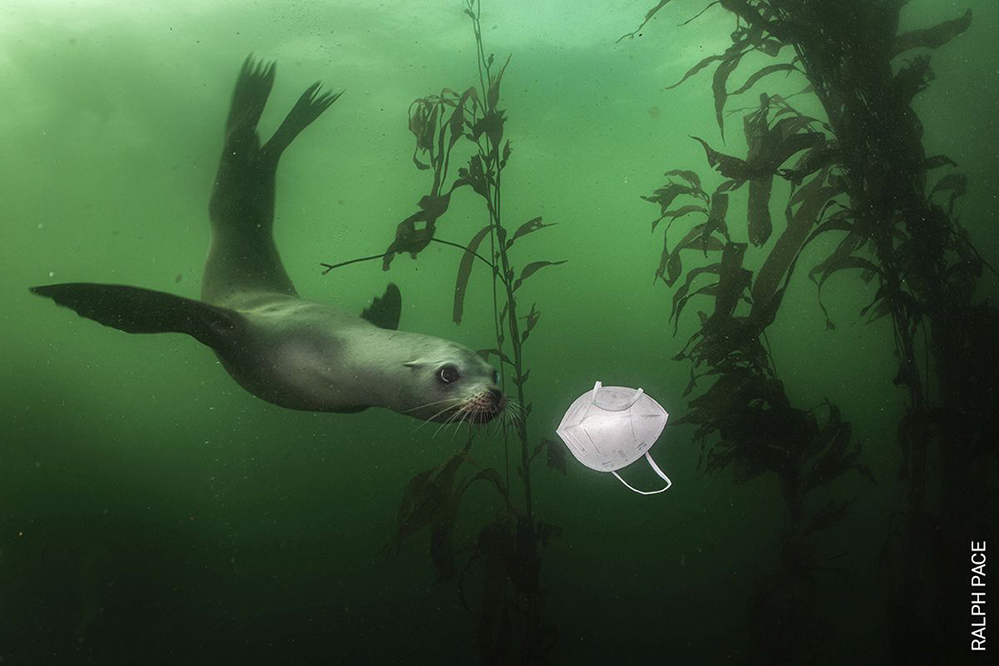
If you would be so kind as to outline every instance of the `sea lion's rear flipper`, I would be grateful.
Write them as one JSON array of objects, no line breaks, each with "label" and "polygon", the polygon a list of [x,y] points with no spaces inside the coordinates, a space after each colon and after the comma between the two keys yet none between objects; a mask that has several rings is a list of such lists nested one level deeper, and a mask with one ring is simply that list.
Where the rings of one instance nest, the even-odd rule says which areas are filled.
[{"label": "sea lion's rear flipper", "polygon": [[338,99],[342,92],[320,92],[321,84],[317,81],[303,93],[278,129],[263,148],[264,155],[272,159],[277,159],[298,134],[316,119]]},{"label": "sea lion's rear flipper", "polygon": [[226,127],[225,139],[209,205],[209,214],[212,225],[212,240],[202,282],[202,299],[209,303],[223,303],[236,294],[251,292],[266,292],[296,296],[297,292],[281,261],[273,236],[275,201],[276,173],[280,156],[297,135],[335,102],[340,93],[322,93],[318,84],[309,87],[301,96],[272,138],[262,146],[257,131],[257,125],[272,89],[275,77],[275,64],[259,62],[251,56],[244,63],[236,83]]},{"label": "sea lion's rear flipper", "polygon": [[397,286],[393,283],[389,283],[383,296],[374,298],[372,304],[362,312],[361,317],[373,324],[384,329],[397,330],[401,316],[401,294]]},{"label": "sea lion's rear flipper", "polygon": [[242,133],[253,135],[272,89],[275,77],[275,62],[257,62],[252,55],[246,58],[238,76],[226,125],[227,140],[233,135]]},{"label": "sea lion's rear flipper", "polygon": [[234,311],[162,292],[128,286],[87,283],[66,283],[29,288],[33,293],[50,298],[60,305],[70,308],[82,316],[107,326],[131,333],[153,333],[170,332],[187,333],[209,347],[218,348],[223,346],[227,338],[244,320]]}]

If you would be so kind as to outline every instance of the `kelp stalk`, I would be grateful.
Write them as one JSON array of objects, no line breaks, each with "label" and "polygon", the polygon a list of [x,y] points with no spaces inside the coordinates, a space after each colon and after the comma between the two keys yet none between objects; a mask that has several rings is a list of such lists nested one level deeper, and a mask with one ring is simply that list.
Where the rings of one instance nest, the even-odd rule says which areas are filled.
[{"label": "kelp stalk", "polygon": [[[526,315],[519,314],[517,295],[524,282],[541,269],[563,261],[533,261],[516,271],[510,252],[519,238],[549,226],[538,217],[525,222],[509,233],[503,219],[502,172],[512,154],[510,140],[504,140],[505,111],[499,108],[501,82],[510,59],[497,68],[482,44],[479,0],[468,0],[465,12],[471,19],[475,38],[480,88],[471,87],[459,94],[446,87],[441,93],[416,100],[410,108],[410,130],[417,140],[413,160],[418,169],[434,171],[430,192],[419,201],[419,210],[397,225],[395,240],[381,257],[386,271],[397,254],[405,252],[414,258],[432,242],[437,242],[436,225],[449,209],[452,193],[467,186],[484,202],[488,220],[463,249],[454,291],[453,320],[459,325],[463,318],[465,297],[475,258],[490,266],[496,347],[479,351],[486,359],[495,357],[501,370],[501,385],[507,394],[511,382],[516,388],[516,399],[510,401],[511,419],[502,419],[505,475],[492,468],[481,469],[467,480],[459,482],[456,473],[468,459],[469,448],[433,469],[416,476],[405,491],[399,519],[399,539],[427,525],[431,528],[431,558],[443,579],[457,575],[463,603],[466,577],[476,563],[482,566],[483,596],[476,612],[480,658],[484,664],[542,664],[554,645],[555,627],[542,616],[544,593],[540,586],[540,548],[562,530],[537,518],[531,483],[531,463],[546,448],[549,465],[564,472],[561,447],[546,439],[532,448],[527,421],[532,410],[525,389],[530,373],[525,364],[524,346],[541,315],[534,304]],[[467,486],[478,480],[488,481],[504,500],[503,510],[481,527],[470,557],[462,568],[456,565],[451,543],[458,504]],[[520,507],[511,497],[509,438],[511,426],[521,446],[516,473],[524,497]],[[473,147],[473,154],[447,187],[452,151],[458,145]],[[489,261],[478,253],[488,236],[490,251]]]}]

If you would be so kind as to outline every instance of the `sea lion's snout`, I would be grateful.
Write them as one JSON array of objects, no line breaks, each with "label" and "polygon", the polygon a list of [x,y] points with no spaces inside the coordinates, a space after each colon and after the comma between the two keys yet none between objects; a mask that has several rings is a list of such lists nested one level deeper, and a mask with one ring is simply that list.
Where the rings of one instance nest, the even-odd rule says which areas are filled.
[{"label": "sea lion's snout", "polygon": [[488,395],[489,404],[484,414],[487,418],[483,422],[487,422],[501,413],[506,406],[506,399],[502,391],[497,388],[489,388]]},{"label": "sea lion's snout", "polygon": [[500,389],[496,388],[490,388],[488,391],[490,399],[491,399],[497,411],[501,411],[505,405],[505,397]]},{"label": "sea lion's snout", "polygon": [[468,420],[478,424],[485,424],[497,417],[502,412],[506,405],[506,399],[502,391],[497,388],[488,388],[472,397],[466,407],[468,414]]},{"label": "sea lion's snout", "polygon": [[497,415],[505,409],[507,400],[502,391],[496,388],[489,389],[489,395],[492,402],[492,410],[495,416]]}]

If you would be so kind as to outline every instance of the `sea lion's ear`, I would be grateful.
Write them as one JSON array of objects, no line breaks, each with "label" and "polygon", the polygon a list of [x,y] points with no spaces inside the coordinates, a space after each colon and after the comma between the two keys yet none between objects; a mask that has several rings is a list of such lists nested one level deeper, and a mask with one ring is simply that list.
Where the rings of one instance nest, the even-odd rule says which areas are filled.
[{"label": "sea lion's ear", "polygon": [[397,286],[393,283],[389,283],[384,294],[380,297],[375,297],[371,305],[361,313],[361,317],[378,327],[390,330],[397,330],[401,315],[401,294]]},{"label": "sea lion's ear", "polygon": [[426,361],[419,359],[410,361],[403,363],[404,367],[415,368],[421,367],[426,365]]}]

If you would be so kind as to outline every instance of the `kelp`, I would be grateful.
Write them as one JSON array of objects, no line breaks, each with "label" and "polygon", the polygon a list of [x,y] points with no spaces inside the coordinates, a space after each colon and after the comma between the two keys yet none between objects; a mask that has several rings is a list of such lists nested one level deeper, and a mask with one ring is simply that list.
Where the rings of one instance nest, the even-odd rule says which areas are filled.
[{"label": "kelp", "polygon": [[[821,288],[831,276],[847,271],[878,286],[873,300],[859,312],[866,320],[889,318],[899,367],[893,383],[905,390],[906,415],[898,431],[904,482],[909,485],[906,507],[892,523],[890,540],[906,547],[886,549],[895,578],[889,614],[897,663],[935,663],[948,657],[945,638],[961,631],[956,615],[945,610],[961,604],[952,582],[961,574],[944,554],[945,545],[993,534],[996,522],[996,422],[999,368],[993,342],[999,315],[994,305],[973,302],[976,283],[985,268],[995,272],[976,250],[955,217],[957,203],[967,188],[967,176],[955,171],[929,182],[929,171],[958,165],[944,155],[926,156],[922,144],[922,127],[910,103],[933,79],[929,55],[911,51],[940,48],[964,32],[972,20],[971,11],[935,26],[899,34],[899,13],[905,1],[721,0],[720,5],[737,19],[730,47],[695,64],[680,82],[713,64],[715,114],[721,123],[729,96],[747,91],[776,72],[802,73],[808,82],[797,94],[815,95],[827,120],[807,119],[787,102],[792,96],[769,95],[769,120],[763,104],[743,122],[750,153],[743,159],[721,153],[699,138],[710,163],[728,180],[721,186],[730,191],[750,182],[747,238],[765,248],[769,237],[767,209],[773,177],[788,179],[794,189],[785,212],[786,228],[766,258],[747,297],[757,329],[772,321],[803,246],[831,231],[841,238],[830,254],[806,272],[815,283],[828,328],[835,327],[821,299]],[[723,360],[722,378],[739,371],[739,382],[723,385],[726,397],[736,405],[741,391],[768,390],[762,376],[754,385],[743,376],[748,371],[719,350],[710,327],[736,332],[743,355],[750,354],[753,327],[702,315],[703,326],[694,342],[712,353],[693,360],[711,366],[710,358]],[[776,58],[788,49],[794,58],[760,68],[731,94],[724,83],[737,71],[743,55],[754,50]],[[719,298],[722,281],[695,291],[691,281],[718,271],[695,268],[673,300],[675,317],[694,296]],[[812,524],[826,526],[846,513],[847,502],[827,508]],[[780,456],[773,452],[744,466],[743,476],[771,467]],[[757,607],[788,609],[781,594],[757,595]],[[716,468],[739,460],[730,445],[715,458]],[[840,471],[853,454],[841,454],[837,464],[823,464],[819,470]],[[718,417],[699,402],[701,429]],[[793,166],[779,165],[776,161],[799,150],[804,151]],[[667,0],[653,7],[642,22],[645,26],[669,4]],[[783,632],[785,655],[794,653],[793,632]],[[931,484],[940,498],[932,510],[926,505]],[[928,463],[931,447],[940,463],[934,471]],[[778,116],[791,121],[775,134]],[[784,584],[792,580],[782,573],[774,579]],[[765,612],[755,619],[765,624]]]},{"label": "kelp", "polygon": [[[723,180],[709,195],[702,185],[702,178],[692,171],[671,170],[666,184],[645,199],[660,206],[660,220],[672,219],[664,232],[664,250],[655,276],[671,287],[686,276],[674,293],[671,318],[675,326],[691,301],[700,304],[700,326],[675,359],[691,362],[691,382],[685,394],[693,394],[699,380],[712,377],[711,384],[689,400],[689,409],[677,423],[695,426],[694,439],[702,444],[702,467],[707,474],[730,470],[736,483],[744,483],[769,474],[779,482],[787,513],[776,572],[759,581],[749,605],[755,628],[775,643],[751,645],[750,660],[767,658],[768,663],[790,663],[823,648],[825,622],[816,602],[824,592],[823,576],[832,569],[823,565],[818,544],[821,534],[845,519],[853,500],[816,505],[815,492],[854,471],[874,481],[869,469],[860,462],[861,447],[836,406],[829,402],[817,409],[795,408],[781,381],[766,340],[766,329],[776,321],[784,293],[803,249],[832,223],[842,226],[844,187],[831,163],[838,149],[824,122],[799,113],[778,95],[760,94],[758,105],[742,118],[747,150],[744,157],[726,154],[697,136],[708,163]],[[718,66],[713,81],[719,123],[727,96],[717,81],[726,80],[740,62],[735,53],[763,46],[764,32],[744,30]],[[783,223],[775,241],[770,208],[775,178],[791,183]],[[720,258],[684,270],[680,251],[693,248]],[[768,66],[749,77],[739,94],[772,73],[798,69],[789,63]],[[730,194],[747,186],[746,209],[738,216],[729,209]],[[744,266],[749,249],[763,253],[762,265],[756,275]],[[674,226],[691,217],[687,230],[671,250],[668,238]],[[743,234],[746,243],[732,237]]]},{"label": "kelp", "polygon": [[[794,408],[780,380],[766,343],[765,329],[773,323],[793,267],[828,199],[840,192],[828,183],[828,169],[814,176],[788,201],[785,230],[772,246],[757,276],[743,266],[749,244],[731,241],[719,228],[708,233],[721,249],[720,262],[688,269],[685,282],[674,294],[672,318],[677,323],[685,305],[692,300],[711,307],[700,312],[700,327],[676,358],[691,361],[691,383],[686,392],[691,394],[699,378],[715,377],[709,387],[689,401],[689,409],[677,423],[695,426],[694,439],[702,444],[702,466],[707,474],[730,469],[736,482],[743,483],[768,474],[777,477],[788,513],[781,544],[782,555],[775,573],[759,581],[750,604],[750,616],[767,645],[753,645],[751,661],[767,655],[771,663],[789,663],[822,648],[824,624],[816,602],[823,597],[822,578],[830,569],[822,564],[817,543],[820,535],[844,519],[852,502],[830,502],[817,509],[809,509],[815,492],[854,470],[874,482],[870,470],[859,461],[861,449],[836,406],[827,402],[824,410]],[[714,279],[692,292],[692,284],[704,275]],[[702,233],[695,224],[690,233]]]},{"label": "kelp", "polygon": [[[473,440],[472,432],[463,451],[412,479],[403,493],[393,546],[418,533],[429,533],[429,556],[441,580],[456,579],[462,603],[474,616],[480,660],[484,664],[546,664],[557,635],[553,624],[543,616],[546,592],[541,585],[541,549],[562,530],[538,517],[533,504],[531,466],[543,451],[548,467],[564,474],[566,470],[563,448],[544,438],[533,446],[527,425],[531,410],[526,391],[531,369],[526,367],[524,347],[542,315],[535,302],[524,315],[518,300],[526,283],[540,271],[565,263],[561,260],[536,260],[514,265],[514,253],[524,238],[554,225],[534,216],[509,232],[502,214],[502,173],[513,153],[510,140],[504,138],[506,112],[501,106],[500,87],[511,58],[496,68],[493,55],[486,55],[482,41],[479,0],[468,0],[465,10],[474,30],[480,82],[459,94],[450,89],[416,100],[410,108],[409,128],[415,139],[413,161],[417,168],[433,174],[429,192],[419,200],[418,210],[397,224],[395,238],[382,256],[386,271],[398,253],[408,253],[415,259],[436,237],[438,221],[446,215],[453,194],[466,187],[482,201],[488,221],[463,248],[455,283],[452,320],[462,323],[467,290],[477,259],[491,268],[496,346],[479,352],[485,359],[498,359],[502,389],[514,388],[508,408],[514,415],[501,423],[506,469],[476,468],[469,455]],[[494,489],[498,504],[490,519],[476,529],[472,541],[456,526],[462,500],[469,485],[482,481]],[[512,437],[519,441],[520,458],[511,474],[510,443]],[[451,174],[455,156],[470,148],[471,154],[455,175]],[[479,582],[477,595],[470,593],[472,580]],[[512,475],[521,492],[513,492]]]}]

